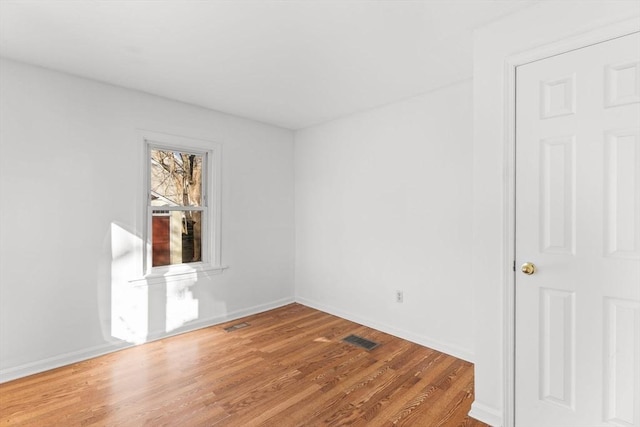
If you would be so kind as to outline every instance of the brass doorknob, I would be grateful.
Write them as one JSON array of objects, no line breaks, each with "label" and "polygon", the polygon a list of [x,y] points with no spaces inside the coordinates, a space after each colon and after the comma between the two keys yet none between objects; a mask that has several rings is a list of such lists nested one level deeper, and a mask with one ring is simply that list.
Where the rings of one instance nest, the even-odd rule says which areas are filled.
[{"label": "brass doorknob", "polygon": [[521,270],[524,274],[531,275],[535,273],[536,272],[536,268],[534,264],[529,262],[527,262],[521,265]]}]

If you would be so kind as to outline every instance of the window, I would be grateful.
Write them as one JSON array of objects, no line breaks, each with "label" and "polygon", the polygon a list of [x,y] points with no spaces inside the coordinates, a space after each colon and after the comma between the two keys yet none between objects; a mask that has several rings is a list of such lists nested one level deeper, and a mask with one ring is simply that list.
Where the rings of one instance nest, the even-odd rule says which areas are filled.
[{"label": "window", "polygon": [[202,238],[203,220],[206,221],[206,212],[207,208],[203,194],[203,186],[206,192],[206,176],[203,176],[203,166],[206,171],[207,154],[159,148],[149,144],[150,191],[148,197],[152,224],[151,229],[152,267],[197,262],[202,262]]},{"label": "window", "polygon": [[145,271],[147,276],[188,273],[188,272],[220,269],[219,220],[220,146],[211,142],[195,140],[167,135],[145,133],[145,160],[146,236]]}]

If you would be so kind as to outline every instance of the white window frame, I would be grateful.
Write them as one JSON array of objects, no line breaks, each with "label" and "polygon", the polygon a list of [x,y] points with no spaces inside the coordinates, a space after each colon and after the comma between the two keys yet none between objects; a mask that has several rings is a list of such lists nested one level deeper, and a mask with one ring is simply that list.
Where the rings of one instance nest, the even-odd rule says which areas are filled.
[{"label": "white window frame", "polygon": [[[220,219],[221,183],[221,157],[222,145],[215,142],[148,131],[140,131],[143,149],[143,189],[142,220],[143,242],[142,266],[143,278],[130,281],[136,284],[143,281],[147,284],[162,283],[189,278],[197,278],[202,274],[220,274],[226,267],[221,264],[221,223]],[[201,261],[195,262],[153,267],[152,262],[152,210],[150,202],[151,186],[150,178],[151,172],[150,154],[152,149],[159,149],[203,155],[202,206],[195,210],[201,210],[204,219],[201,240]],[[176,210],[194,210],[188,206]]]}]

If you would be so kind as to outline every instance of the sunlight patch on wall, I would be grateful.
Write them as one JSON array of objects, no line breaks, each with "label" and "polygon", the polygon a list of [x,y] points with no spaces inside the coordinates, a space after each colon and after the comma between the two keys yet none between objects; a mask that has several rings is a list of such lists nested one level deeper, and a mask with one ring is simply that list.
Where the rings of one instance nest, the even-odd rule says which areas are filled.
[{"label": "sunlight patch on wall", "polygon": [[188,281],[172,282],[166,284],[166,323],[165,332],[169,332],[179,328],[188,322],[198,319],[199,309],[198,301],[194,299],[193,294],[189,287],[195,283],[195,278]]},{"label": "sunlight patch on wall", "polygon": [[137,344],[146,342],[149,331],[149,301],[148,288],[143,286],[132,286],[128,280],[135,274],[139,263],[139,258],[137,254],[141,253],[142,242],[140,238],[112,222],[111,230],[111,336],[132,343]]}]

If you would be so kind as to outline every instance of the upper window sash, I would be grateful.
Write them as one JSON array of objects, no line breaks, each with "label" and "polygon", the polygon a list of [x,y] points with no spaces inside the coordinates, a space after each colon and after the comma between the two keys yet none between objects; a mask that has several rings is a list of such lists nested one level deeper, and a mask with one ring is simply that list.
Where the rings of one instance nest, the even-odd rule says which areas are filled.
[{"label": "upper window sash", "polygon": [[[173,207],[207,207],[209,184],[208,176],[210,168],[209,164],[210,152],[197,149],[179,146],[170,146],[152,141],[147,141],[147,165],[146,184],[148,205],[154,207],[160,206]],[[184,195],[180,193],[181,188],[173,188],[173,182],[162,181],[162,176],[157,177],[160,182],[152,183],[154,174],[162,175],[163,169],[169,170],[174,169],[183,170],[185,174],[193,173],[194,164],[188,165],[189,161],[184,155],[193,155],[195,162],[199,162],[201,166],[199,170],[201,174],[199,192],[193,197],[193,201],[184,199]]]}]

